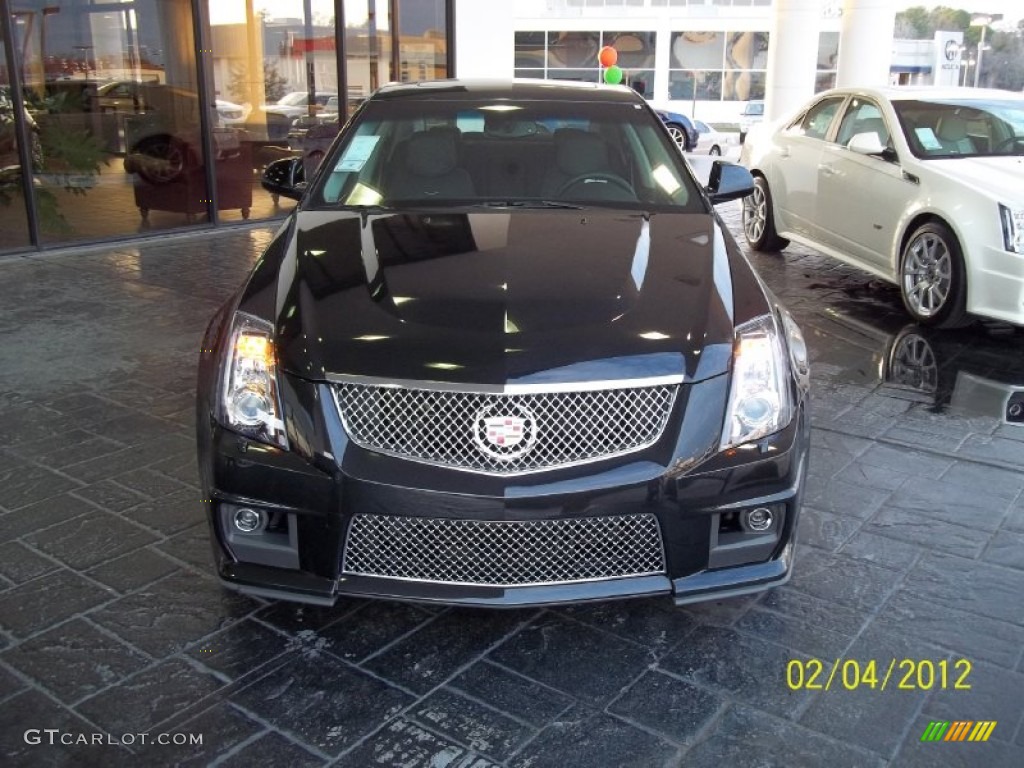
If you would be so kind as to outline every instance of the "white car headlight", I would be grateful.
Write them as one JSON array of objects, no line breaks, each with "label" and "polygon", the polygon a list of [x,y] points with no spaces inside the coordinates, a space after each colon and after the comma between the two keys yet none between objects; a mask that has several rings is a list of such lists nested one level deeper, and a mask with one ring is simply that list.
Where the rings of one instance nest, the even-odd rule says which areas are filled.
[{"label": "white car headlight", "polygon": [[254,316],[239,312],[234,316],[224,372],[221,409],[226,426],[253,439],[288,449],[277,385],[276,362],[273,340],[273,329],[271,324]]},{"label": "white car headlight", "polygon": [[1018,207],[1011,207],[1000,204],[999,209],[1002,225],[1005,249],[1014,253],[1024,254],[1024,208]]},{"label": "white car headlight", "polygon": [[730,395],[720,448],[724,449],[757,440],[779,431],[789,424],[794,414],[793,396],[788,382],[789,360],[773,315],[763,315],[736,328],[734,360]]}]

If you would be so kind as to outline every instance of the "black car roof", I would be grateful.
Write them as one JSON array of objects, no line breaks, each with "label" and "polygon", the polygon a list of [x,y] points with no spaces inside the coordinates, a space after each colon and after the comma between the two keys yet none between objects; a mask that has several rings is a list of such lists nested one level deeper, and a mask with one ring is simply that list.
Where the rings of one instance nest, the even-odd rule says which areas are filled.
[{"label": "black car roof", "polygon": [[386,84],[371,95],[370,100],[411,99],[432,99],[440,97],[451,100],[478,101],[482,99],[497,99],[508,98],[534,100],[567,101],[592,101],[630,103],[642,103],[640,96],[630,88],[623,86],[614,86],[568,81],[528,80],[476,80],[449,79],[441,80]]}]

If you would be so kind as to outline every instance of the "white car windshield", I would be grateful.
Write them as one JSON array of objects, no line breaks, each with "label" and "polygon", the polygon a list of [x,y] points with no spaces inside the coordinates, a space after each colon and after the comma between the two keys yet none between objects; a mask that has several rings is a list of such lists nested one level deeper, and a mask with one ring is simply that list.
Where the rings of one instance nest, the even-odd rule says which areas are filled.
[{"label": "white car windshield", "polygon": [[902,130],[914,155],[923,159],[990,156],[1024,155],[1024,100],[965,100],[946,101],[898,100],[892,103],[900,121]]}]

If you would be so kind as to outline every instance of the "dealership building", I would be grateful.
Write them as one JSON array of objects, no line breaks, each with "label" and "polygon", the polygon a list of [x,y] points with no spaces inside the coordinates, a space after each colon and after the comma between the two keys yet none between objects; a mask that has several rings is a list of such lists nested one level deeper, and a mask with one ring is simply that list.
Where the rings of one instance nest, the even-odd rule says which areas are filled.
[{"label": "dealership building", "polygon": [[259,174],[269,161],[322,148],[344,116],[381,83],[448,77],[516,77],[600,81],[599,49],[614,46],[625,81],[655,103],[711,121],[734,121],[746,100],[765,99],[769,114],[781,113],[813,93],[838,83],[958,83],[962,78],[959,33],[941,33],[932,41],[894,41],[876,30],[892,28],[893,7],[882,0],[517,0],[502,3],[483,0],[128,0],[119,3],[76,0],[4,0],[0,39],[0,253],[16,253],[282,217],[287,209],[259,186]]}]

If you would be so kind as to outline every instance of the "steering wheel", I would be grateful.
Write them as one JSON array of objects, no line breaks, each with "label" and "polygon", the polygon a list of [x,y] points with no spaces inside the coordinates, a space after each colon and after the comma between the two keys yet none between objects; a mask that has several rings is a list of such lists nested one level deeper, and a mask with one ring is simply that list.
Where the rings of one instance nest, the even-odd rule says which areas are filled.
[{"label": "steering wheel", "polygon": [[[576,185],[584,185],[590,183],[594,183],[598,185],[595,189],[600,192],[611,191],[621,192],[627,194],[625,199],[636,200],[636,194],[631,184],[624,178],[616,174],[608,172],[581,173],[565,182],[556,193],[556,197],[573,197],[565,193]],[[622,195],[613,195],[613,199],[623,199]]]},{"label": "steering wheel", "polygon": [[997,153],[1003,149],[1015,145],[1019,145],[1024,147],[1024,136],[1019,136],[1015,135],[1006,138],[1000,141],[993,147],[991,151],[993,154]]}]

